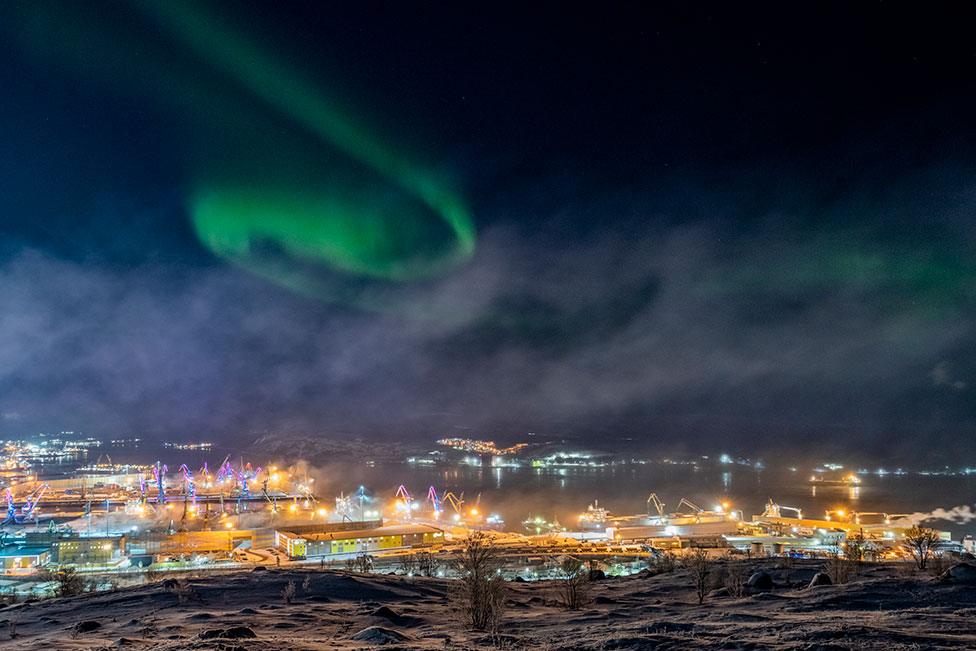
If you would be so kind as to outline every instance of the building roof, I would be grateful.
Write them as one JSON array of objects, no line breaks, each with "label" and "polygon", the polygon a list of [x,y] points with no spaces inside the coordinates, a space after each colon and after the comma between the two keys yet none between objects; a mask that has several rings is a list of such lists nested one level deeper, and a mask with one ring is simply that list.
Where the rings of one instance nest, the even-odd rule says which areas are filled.
[{"label": "building roof", "polygon": [[305,532],[298,534],[284,530],[280,532],[313,541],[323,541],[373,538],[389,536],[417,534],[427,534],[444,533],[441,529],[428,525],[412,524],[395,525],[366,529],[341,531]]},{"label": "building roof", "polygon": [[37,556],[41,554],[50,552],[50,548],[43,546],[8,546],[0,548],[0,558],[31,556]]}]

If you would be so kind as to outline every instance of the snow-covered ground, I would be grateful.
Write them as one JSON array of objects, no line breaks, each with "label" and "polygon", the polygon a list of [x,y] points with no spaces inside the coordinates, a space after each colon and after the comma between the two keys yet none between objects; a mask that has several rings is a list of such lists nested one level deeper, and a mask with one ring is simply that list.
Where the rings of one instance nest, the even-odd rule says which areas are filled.
[{"label": "snow-covered ground", "polygon": [[[866,566],[855,580],[847,584],[804,588],[821,563],[798,561],[789,581],[775,559],[751,561],[749,570],[766,569],[776,584],[771,590],[742,597],[712,596],[699,606],[687,570],[593,581],[590,603],[579,612],[561,608],[554,582],[509,583],[508,608],[498,636],[463,630],[447,596],[450,583],[441,579],[293,569],[252,571],[188,579],[192,590],[183,603],[166,583],[15,605],[0,610],[0,649],[211,649],[232,650],[415,649],[524,648],[538,651],[616,649],[794,649],[799,650],[976,648],[976,586],[941,582],[930,576],[884,566]],[[280,593],[290,580],[297,588],[294,601],[287,606]],[[9,639],[9,621],[16,622],[14,639]]]}]

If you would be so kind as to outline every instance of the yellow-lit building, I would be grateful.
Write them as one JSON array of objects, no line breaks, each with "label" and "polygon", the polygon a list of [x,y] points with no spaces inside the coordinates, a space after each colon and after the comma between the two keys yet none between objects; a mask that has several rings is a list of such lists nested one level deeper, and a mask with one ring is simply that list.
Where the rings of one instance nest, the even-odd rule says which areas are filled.
[{"label": "yellow-lit building", "polygon": [[95,564],[100,565],[111,564],[121,561],[125,550],[125,540],[123,536],[113,537],[94,537],[72,536],[56,539],[51,545],[51,554],[53,562],[60,564],[78,565]]},{"label": "yellow-lit building", "polygon": [[128,543],[128,551],[130,555],[165,556],[177,556],[213,553],[228,553],[242,544],[247,546],[254,541],[255,532],[251,530],[241,530],[232,529],[228,530],[181,532],[172,534],[146,534],[130,537]]},{"label": "yellow-lit building", "polygon": [[276,546],[283,551],[291,558],[306,558],[339,555],[351,555],[403,548],[442,541],[444,534],[442,530],[432,526],[415,524],[384,526],[374,528],[333,531],[275,531]]},{"label": "yellow-lit building", "polygon": [[8,574],[26,573],[35,568],[42,567],[51,561],[51,552],[49,547],[41,546],[12,546],[0,547],[0,562],[2,566],[3,573]]}]

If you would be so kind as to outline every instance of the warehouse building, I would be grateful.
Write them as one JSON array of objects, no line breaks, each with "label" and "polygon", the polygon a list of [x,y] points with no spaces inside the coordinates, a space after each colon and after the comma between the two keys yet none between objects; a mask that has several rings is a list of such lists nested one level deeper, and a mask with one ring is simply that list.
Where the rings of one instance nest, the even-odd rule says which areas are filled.
[{"label": "warehouse building", "polygon": [[60,537],[51,543],[51,548],[52,561],[58,564],[79,565],[113,565],[122,561],[125,551],[125,536],[102,536],[92,537],[76,535]]},{"label": "warehouse building", "polygon": [[320,557],[342,555],[353,555],[411,547],[417,545],[430,544],[444,540],[443,530],[427,525],[412,524],[384,526],[366,529],[328,530],[313,531],[306,527],[301,532],[277,530],[275,534],[276,546],[293,559]]},{"label": "warehouse building", "polygon": [[49,547],[43,546],[28,546],[8,545],[0,548],[0,561],[2,565],[4,574],[19,574],[30,573],[33,569],[42,567],[51,561],[51,552]]},{"label": "warehouse building", "polygon": [[174,534],[148,533],[130,536],[127,545],[128,553],[134,557],[142,557],[146,556],[161,559],[202,554],[229,554],[238,546],[252,547],[255,537],[255,531],[247,529],[224,529],[226,530],[179,532]]}]

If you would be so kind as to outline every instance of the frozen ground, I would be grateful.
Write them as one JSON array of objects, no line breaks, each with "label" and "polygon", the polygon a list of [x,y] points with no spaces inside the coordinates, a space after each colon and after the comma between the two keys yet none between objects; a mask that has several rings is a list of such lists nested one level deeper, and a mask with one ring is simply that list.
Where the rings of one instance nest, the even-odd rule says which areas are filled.
[{"label": "frozen ground", "polygon": [[[555,585],[546,582],[510,584],[509,605],[500,634],[494,639],[462,629],[446,598],[448,582],[440,579],[295,570],[267,570],[188,579],[193,592],[184,604],[162,583],[81,596],[14,605],[0,610],[0,649],[211,649],[215,650],[430,649],[524,648],[537,650],[656,649],[950,649],[976,648],[976,586],[942,583],[926,575],[912,575],[899,569],[871,565],[854,581],[845,585],[801,588],[816,571],[818,563],[798,563],[789,586],[774,560],[752,562],[753,568],[767,568],[777,585],[770,591],[739,598],[715,597],[698,606],[687,572],[605,579],[592,584],[592,602],[581,611],[567,611],[558,606]],[[288,581],[295,581],[298,596],[286,606],[280,593]],[[16,638],[9,639],[8,620],[16,622]],[[308,591],[302,588],[307,575],[311,579]]]}]

